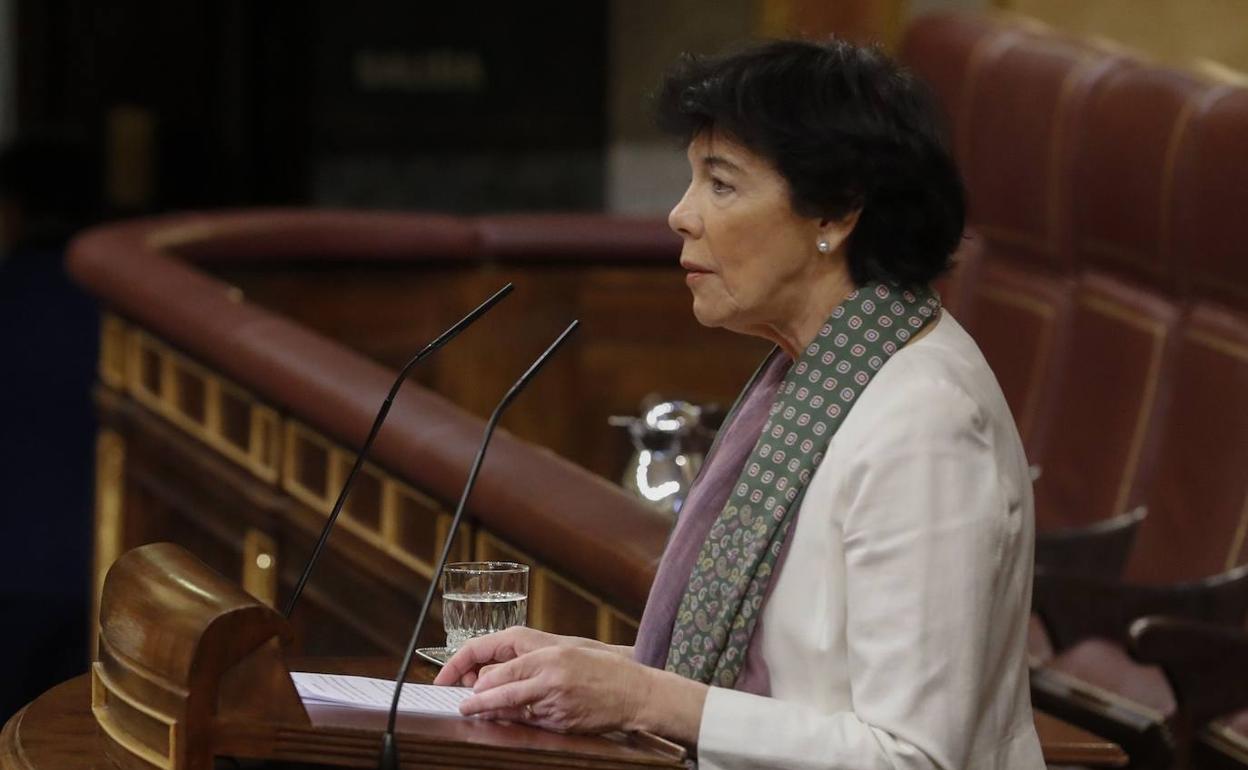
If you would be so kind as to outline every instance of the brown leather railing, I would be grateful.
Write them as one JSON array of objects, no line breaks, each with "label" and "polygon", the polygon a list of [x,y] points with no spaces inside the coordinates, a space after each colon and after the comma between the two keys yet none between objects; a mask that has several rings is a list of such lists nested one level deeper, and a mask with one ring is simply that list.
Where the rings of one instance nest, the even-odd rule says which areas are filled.
[{"label": "brown leather railing", "polygon": [[[109,308],[295,417],[350,447],[359,447],[394,376],[388,369],[344,346],[243,298],[238,290],[201,269],[200,263],[263,260],[319,261],[334,260],[491,262],[534,258],[674,262],[679,244],[663,222],[587,216],[455,218],[449,216],[279,210],[169,216],[108,225],[89,231],[72,244],[68,263],[71,274]],[[612,484],[547,451],[499,431],[467,509],[481,525],[629,613],[640,613],[671,522],[645,507]],[[399,396],[375,447],[374,461],[443,503],[456,500],[481,436],[483,422],[428,390],[411,382]]]}]

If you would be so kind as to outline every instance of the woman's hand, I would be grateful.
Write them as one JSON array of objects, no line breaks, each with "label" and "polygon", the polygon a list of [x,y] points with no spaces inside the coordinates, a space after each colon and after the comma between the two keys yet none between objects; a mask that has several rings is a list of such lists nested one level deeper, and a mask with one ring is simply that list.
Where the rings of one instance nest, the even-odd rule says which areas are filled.
[{"label": "woman's hand", "polygon": [[474,687],[475,694],[461,704],[461,714],[525,722],[559,732],[603,732],[616,729],[641,729],[640,716],[651,693],[648,688],[650,668],[604,649],[555,645],[529,652],[504,663],[491,666],[482,671]]},{"label": "woman's hand", "polygon": [[619,655],[630,648],[615,647],[595,640],[578,637],[557,635],[521,626],[514,626],[498,632],[469,640],[453,655],[434,680],[434,684],[473,686],[481,673],[496,664],[512,660],[522,655],[541,649],[555,647],[567,649],[574,648],[597,649]]},{"label": "woman's hand", "polygon": [[[599,733],[617,729],[649,731],[690,744],[696,743],[708,686],[669,672],[647,667],[618,652],[620,648],[567,637],[553,637],[566,642],[550,644],[517,655],[508,660],[481,668],[474,684],[475,694],[461,704],[461,714],[528,723],[555,731]],[[452,683],[455,671],[439,677],[434,683]]]}]

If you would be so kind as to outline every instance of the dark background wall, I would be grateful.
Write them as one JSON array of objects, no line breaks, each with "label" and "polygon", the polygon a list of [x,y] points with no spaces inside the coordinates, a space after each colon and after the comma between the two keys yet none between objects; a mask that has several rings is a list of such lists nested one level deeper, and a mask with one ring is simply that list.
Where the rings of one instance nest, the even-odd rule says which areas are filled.
[{"label": "dark background wall", "polygon": [[0,87],[10,135],[0,151],[0,490],[0,612],[6,631],[0,635],[0,722],[48,686],[85,669],[88,645],[93,419],[91,399],[98,331],[94,304],[64,276],[63,248],[73,232],[101,219],[174,210],[262,205],[319,205],[471,211],[600,209],[603,201],[606,131],[607,3],[456,3],[208,0],[88,2],[84,0],[6,0],[0,7],[5,23],[5,83]]},{"label": "dark background wall", "polygon": [[606,3],[416,3],[394,0],[354,3],[338,0],[253,2],[196,0],[166,4],[123,0],[102,4],[57,0],[19,0],[16,11],[18,125],[72,127],[98,156],[105,171],[105,202],[122,211],[233,205],[311,203],[370,207],[395,206],[457,210],[540,209],[595,209],[601,207],[605,145]]}]

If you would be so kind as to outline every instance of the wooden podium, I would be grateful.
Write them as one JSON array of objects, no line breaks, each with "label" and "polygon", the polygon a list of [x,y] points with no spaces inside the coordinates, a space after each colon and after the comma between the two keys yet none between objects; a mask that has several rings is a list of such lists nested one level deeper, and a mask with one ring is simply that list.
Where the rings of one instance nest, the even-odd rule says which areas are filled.
[{"label": "wooden podium", "polygon": [[[288,621],[177,545],[156,542],[127,552],[109,569],[101,598],[98,660],[90,672],[91,707],[107,757],[116,767],[139,770],[210,770],[217,755],[368,768],[377,764],[386,713],[330,706],[305,707],[295,689],[284,654],[292,639]],[[403,767],[548,768],[684,768],[686,751],[675,744],[648,735],[579,736],[557,734],[526,726],[458,718],[400,714],[397,741]]]},{"label": "wooden podium", "polygon": [[[292,636],[285,619],[176,545],[152,544],[131,550],[115,563],[105,582],[101,611],[99,660],[90,672],[53,688],[13,716],[0,732],[0,770],[101,770],[106,767],[207,770],[217,756],[323,766],[375,767],[386,715],[382,712],[303,704],[294,689],[284,651]],[[397,735],[402,765],[410,768],[682,768],[687,766],[685,749],[652,735],[575,736],[556,734],[527,726],[451,717],[400,715]],[[1123,767],[1129,759],[1118,746],[1037,710],[1036,724],[1047,763],[1096,767]],[[397,664],[383,659],[311,659],[296,662],[304,670],[382,677],[392,677]],[[434,669],[426,666],[408,679],[429,682]]]}]

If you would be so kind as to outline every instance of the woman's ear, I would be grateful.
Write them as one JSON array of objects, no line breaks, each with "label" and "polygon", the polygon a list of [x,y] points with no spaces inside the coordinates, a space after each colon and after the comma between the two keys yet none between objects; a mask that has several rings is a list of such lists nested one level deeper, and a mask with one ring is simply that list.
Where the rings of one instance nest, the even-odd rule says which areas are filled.
[{"label": "woman's ear", "polygon": [[[819,221],[818,239],[819,249],[822,252],[834,252],[838,250],[853,231],[861,213],[861,209],[856,209],[837,219],[825,218]],[[826,243],[828,248],[823,248]]]}]

